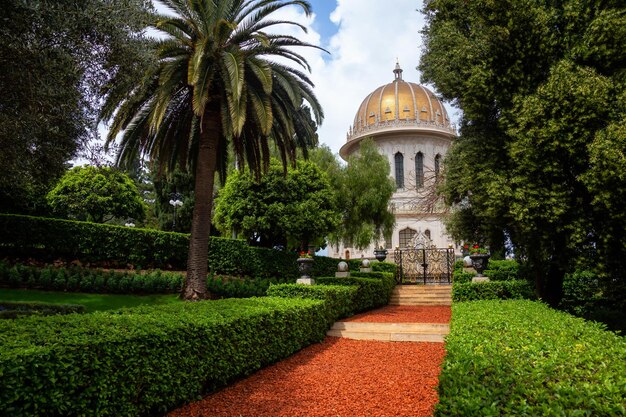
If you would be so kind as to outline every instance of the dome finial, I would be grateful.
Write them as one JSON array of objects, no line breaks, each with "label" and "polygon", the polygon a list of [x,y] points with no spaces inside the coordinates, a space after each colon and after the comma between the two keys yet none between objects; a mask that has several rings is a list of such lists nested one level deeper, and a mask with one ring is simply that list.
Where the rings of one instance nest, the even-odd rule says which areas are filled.
[{"label": "dome finial", "polygon": [[402,80],[402,74],[403,70],[401,68],[399,64],[398,57],[396,60],[396,65],[394,71],[393,71],[395,75],[395,80]]}]

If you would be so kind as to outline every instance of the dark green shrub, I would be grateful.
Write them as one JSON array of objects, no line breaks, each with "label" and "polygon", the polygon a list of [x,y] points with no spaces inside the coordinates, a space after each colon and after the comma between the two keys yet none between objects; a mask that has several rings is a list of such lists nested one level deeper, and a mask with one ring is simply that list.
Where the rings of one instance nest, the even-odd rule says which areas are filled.
[{"label": "dark green shrub", "polygon": [[358,291],[357,286],[318,285],[311,286],[296,284],[279,284],[270,286],[267,291],[267,296],[293,298],[307,298],[323,300],[326,306],[326,316],[328,320],[328,326],[332,325],[337,319],[352,316],[355,311],[355,306],[354,301]]},{"label": "dark green shrub", "polygon": [[520,266],[518,262],[514,260],[490,260],[486,270],[482,273],[493,281],[502,281],[520,279],[519,270]]},{"label": "dark green shrub", "polygon": [[395,274],[396,270],[396,266],[394,263],[386,262],[374,262],[370,265],[372,265],[372,270],[375,272],[385,272]]},{"label": "dark green shrub", "polygon": [[459,270],[463,270],[464,266],[464,262],[463,259],[459,259],[461,260],[456,260],[454,263],[454,267],[453,267],[455,271],[461,269]]},{"label": "dark green shrub", "polygon": [[65,304],[53,304],[34,302],[12,302],[0,301],[0,319],[12,319],[34,315],[45,316],[61,314],[84,313],[85,311],[85,307],[81,305]]},{"label": "dark green shrub", "polygon": [[[113,271],[106,271],[77,267],[67,268],[55,268],[49,267],[41,268],[20,265],[16,265],[9,269],[0,270],[0,284],[15,288],[28,287],[26,288],[62,291],[76,291],[101,293],[146,294],[179,292],[182,287],[183,276],[179,273],[163,273],[159,270],[144,273],[128,271],[121,272]],[[256,291],[256,295],[264,293]]]},{"label": "dark green shrub", "polygon": [[197,399],[202,395],[292,354],[312,343],[323,340],[327,329],[323,300],[264,298],[258,299],[210,301],[121,310],[81,315],[56,316],[44,318],[24,318],[16,321],[6,320],[0,322],[0,388],[0,415],[15,417],[58,416],[144,416],[161,415],[178,406]]},{"label": "dark green shrub", "polygon": [[58,269],[54,271],[52,286],[52,289],[57,290],[62,290],[66,289],[67,282],[66,279],[66,274],[64,270],[65,269]]},{"label": "dark green shrub", "polygon": [[587,318],[593,313],[604,300],[601,284],[596,275],[590,271],[577,271],[574,273],[568,274],[564,277],[563,288],[563,296],[559,308],[577,316]]},{"label": "dark green shrub", "polygon": [[453,284],[452,294],[454,302],[495,299],[535,299],[534,289],[526,280],[514,280],[512,281],[494,281],[474,283],[470,282],[466,283],[457,283]]},{"label": "dark green shrub", "polygon": [[[80,287],[81,277],[81,273],[73,269],[69,269],[67,271],[66,290],[73,292],[78,291]],[[37,283],[33,282],[32,285],[29,285],[31,288],[37,285]]]},{"label": "dark green shrub", "polygon": [[19,267],[16,265],[11,268],[6,272],[8,273],[7,280],[8,284],[14,287],[20,287],[22,282],[22,280],[21,282],[22,276],[20,272]]},{"label": "dark green shrub", "polygon": [[93,277],[93,286],[92,288],[93,292],[99,293],[106,292],[107,284],[107,277],[105,274],[96,272],[92,275]]},{"label": "dark green shrub", "polygon": [[[47,267],[42,269],[40,275],[39,283],[36,285],[44,288],[52,288],[53,276],[53,271],[51,268]],[[0,271],[0,280],[1,282],[3,276]]]},{"label": "dark green shrub", "polygon": [[[253,279],[233,277],[223,276],[209,276],[207,283],[210,292],[215,295],[225,298],[243,298],[264,296],[271,284],[277,284],[281,282],[277,279]],[[282,280],[283,283],[288,282],[294,282],[295,279]]]},{"label": "dark green shrub", "polygon": [[453,275],[453,280],[452,278],[453,283],[460,283],[458,284],[471,282],[473,278],[477,275],[476,273],[466,272],[465,273],[463,269],[459,270],[454,270]]},{"label": "dark green shrub", "polygon": [[602,325],[586,321],[552,309],[541,303],[524,300],[493,301],[453,303],[451,331],[446,340],[446,354],[439,380],[439,401],[434,414],[439,416],[625,416],[626,380],[626,339],[603,329]]},{"label": "dark green shrub", "polygon": [[361,278],[354,277],[344,278],[326,277],[316,278],[316,283],[323,285],[344,285],[357,286],[358,289],[355,300],[355,311],[360,312],[383,306],[388,304],[393,285],[389,289],[390,285],[383,279]]}]

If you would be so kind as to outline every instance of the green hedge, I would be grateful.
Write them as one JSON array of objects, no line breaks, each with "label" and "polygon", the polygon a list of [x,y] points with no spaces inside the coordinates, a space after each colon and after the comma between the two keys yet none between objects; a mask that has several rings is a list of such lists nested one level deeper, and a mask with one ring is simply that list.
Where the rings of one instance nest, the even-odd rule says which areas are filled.
[{"label": "green hedge", "polygon": [[0,319],[12,319],[34,315],[43,316],[62,314],[85,313],[85,307],[81,305],[67,304],[54,304],[35,302],[14,302],[0,301]]},{"label": "green hedge", "polygon": [[187,402],[198,399],[201,395],[286,357],[312,343],[323,340],[327,327],[321,300],[267,298],[210,301],[155,307],[144,307],[83,315],[54,316],[43,318],[29,317],[14,321],[5,319],[0,326],[0,415],[17,417],[89,415],[106,416],[141,416],[160,415]]},{"label": "green hedge", "polygon": [[439,379],[439,402],[436,408],[435,416],[624,416],[626,412],[626,339],[606,330],[600,325],[549,308],[542,303],[523,300],[453,303],[451,329],[446,339],[446,355]]},{"label": "green hedge", "polygon": [[13,288],[23,288],[60,291],[95,293],[133,294],[152,294],[175,293],[180,292],[184,276],[180,273],[156,270],[144,273],[129,271],[120,272],[116,271],[106,271],[79,267],[59,268],[49,266],[42,268],[22,265],[18,264],[11,266],[0,260],[0,285]]},{"label": "green hedge", "polygon": [[482,273],[494,281],[502,281],[520,279],[519,270],[520,266],[518,262],[514,260],[490,260],[487,266],[487,269]]},{"label": "green hedge", "polygon": [[372,265],[372,270],[375,272],[385,272],[393,274],[395,274],[396,270],[396,264],[388,262],[374,262],[370,265]]},{"label": "green hedge", "polygon": [[[185,234],[94,223],[16,215],[0,214],[0,255],[20,258],[33,258],[48,262],[58,259],[73,260],[110,267],[125,267],[130,264],[140,268],[186,269],[186,265],[189,243],[189,235]],[[216,274],[257,277],[261,278],[280,277],[298,277],[298,270],[296,260],[298,254],[263,248],[249,247],[245,241],[212,237],[209,240],[209,270]],[[337,259],[327,258],[326,263],[333,264],[336,271]]]},{"label": "green hedge", "polygon": [[350,277],[346,278],[326,277],[315,278],[317,284],[326,285],[342,285],[357,286],[358,289],[355,300],[355,312],[360,312],[383,306],[388,304],[391,293],[395,285],[393,278],[364,278]]},{"label": "green hedge", "polygon": [[263,278],[257,279],[243,278],[224,276],[210,276],[207,282],[209,291],[213,294],[225,298],[244,298],[265,296],[269,287],[274,284],[287,283],[295,283],[295,278],[280,279],[276,278]]},{"label": "green hedge", "polygon": [[478,300],[501,299],[535,299],[534,288],[526,280],[515,280],[513,281],[494,281],[474,283],[470,282],[466,283],[454,283],[452,291],[453,301],[457,302]]},{"label": "green hedge", "polygon": [[267,291],[267,296],[294,298],[307,298],[321,300],[325,302],[326,309],[325,314],[329,326],[338,319],[351,316],[355,313],[355,300],[357,296],[358,288],[354,286],[326,285],[318,285],[284,284],[271,285]]},{"label": "green hedge", "polygon": [[465,272],[462,270],[455,270],[453,273],[453,277],[452,279],[453,283],[463,284],[464,283],[469,283],[473,280],[472,279],[478,274],[469,272]]}]

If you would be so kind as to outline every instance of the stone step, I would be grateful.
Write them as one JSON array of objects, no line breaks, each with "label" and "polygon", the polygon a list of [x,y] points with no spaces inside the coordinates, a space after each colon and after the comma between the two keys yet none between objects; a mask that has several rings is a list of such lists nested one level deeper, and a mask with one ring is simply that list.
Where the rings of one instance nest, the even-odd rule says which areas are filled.
[{"label": "stone step", "polygon": [[451,296],[451,292],[450,291],[446,292],[425,292],[405,291],[393,291],[391,295],[402,296]]},{"label": "stone step", "polygon": [[452,300],[437,300],[433,301],[427,300],[390,300],[388,305],[395,306],[452,306]]},{"label": "stone step", "polygon": [[402,292],[451,292],[452,289],[451,286],[396,286],[393,291]]},{"label": "stone step", "polygon": [[451,293],[392,293],[392,296],[397,297],[415,297],[434,298],[451,297]]},{"label": "stone step", "polygon": [[342,337],[359,340],[398,341],[425,342],[438,342],[443,343],[446,335],[449,333],[449,325],[438,323],[375,323],[353,322],[337,322],[327,333],[329,336]]}]

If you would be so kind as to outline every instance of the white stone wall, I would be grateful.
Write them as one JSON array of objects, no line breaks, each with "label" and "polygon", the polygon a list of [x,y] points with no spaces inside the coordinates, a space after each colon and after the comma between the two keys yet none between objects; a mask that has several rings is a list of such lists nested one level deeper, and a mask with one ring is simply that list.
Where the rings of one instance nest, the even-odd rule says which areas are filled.
[{"label": "white stone wall", "polygon": [[[386,261],[393,262],[393,251],[399,244],[399,231],[408,227],[422,234],[429,229],[431,238],[437,247],[447,247],[451,244],[458,250],[451,239],[446,233],[442,220],[444,213],[417,213],[410,207],[418,201],[418,195],[415,189],[416,182],[415,175],[415,155],[420,151],[424,156],[423,162],[426,185],[428,187],[428,180],[434,178],[434,161],[437,154],[441,155],[441,169],[443,169],[443,161],[451,143],[451,139],[442,135],[417,132],[400,132],[392,133],[388,132],[374,137],[380,152],[388,158],[391,168],[390,173],[395,182],[395,154],[400,151],[404,156],[404,189],[397,190],[393,195],[391,201],[396,207],[396,224],[392,237],[392,247],[389,251]],[[350,259],[367,258],[374,258],[375,243],[363,250],[342,246],[336,247],[328,246],[328,256],[345,259],[347,250],[350,254]],[[378,245],[385,245],[385,241],[379,241]]]}]

